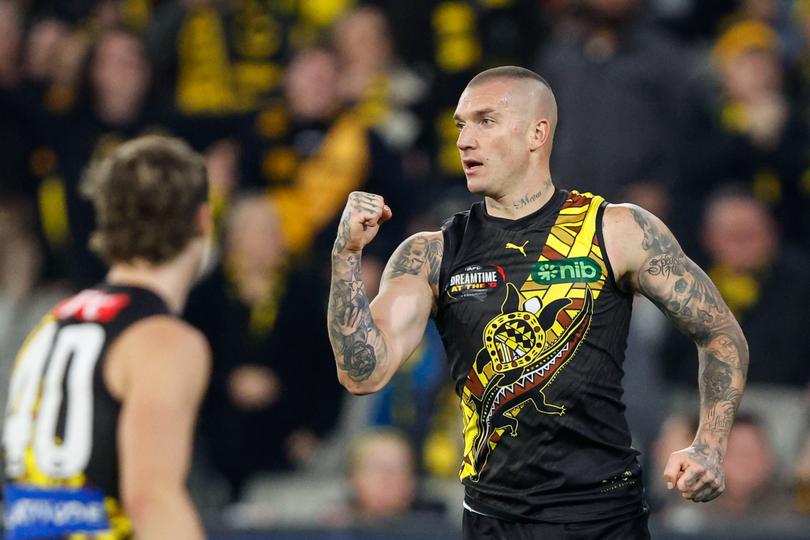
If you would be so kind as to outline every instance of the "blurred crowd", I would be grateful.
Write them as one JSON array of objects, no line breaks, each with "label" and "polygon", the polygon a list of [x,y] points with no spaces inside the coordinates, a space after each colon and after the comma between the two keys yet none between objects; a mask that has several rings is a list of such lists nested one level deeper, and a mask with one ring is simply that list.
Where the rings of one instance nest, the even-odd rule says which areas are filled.
[{"label": "blurred crowd", "polygon": [[560,122],[551,165],[555,184],[642,205],[669,223],[689,255],[705,268],[742,324],[751,349],[749,387],[728,447],[728,491],[714,504],[700,506],[671,499],[658,480],[665,455],[690,443],[698,404],[696,352],[647,301],[637,300],[625,367],[626,401],[635,445],[644,453],[654,522],[685,533],[750,520],[783,524],[810,518],[810,155],[810,0],[218,0],[0,0],[0,373],[6,382],[15,351],[39,316],[61,295],[103,280],[104,266],[86,247],[94,215],[76,189],[86,166],[127,138],[154,131],[183,137],[206,156],[218,233],[217,256],[189,300],[185,317],[208,336],[214,356],[213,377],[200,420],[193,486],[200,503],[230,526],[339,526],[411,514],[455,521],[462,510],[456,473],[461,453],[460,419],[437,331],[431,326],[411,359],[383,393],[351,399],[337,384],[325,323],[331,244],[348,192],[360,190],[382,194],[395,215],[364,255],[365,282],[371,297],[392,249],[410,232],[438,229],[444,218],[469,206],[451,113],[468,79],[484,68],[512,63],[534,69],[549,81],[559,102]]}]

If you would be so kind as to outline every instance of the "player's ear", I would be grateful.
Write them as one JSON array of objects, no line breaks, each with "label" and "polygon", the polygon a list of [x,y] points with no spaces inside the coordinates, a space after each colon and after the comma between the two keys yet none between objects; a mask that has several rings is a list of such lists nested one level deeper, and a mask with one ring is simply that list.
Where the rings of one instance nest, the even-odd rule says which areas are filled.
[{"label": "player's ear", "polygon": [[534,151],[542,147],[549,141],[551,129],[548,119],[540,118],[534,121],[530,135],[530,150]]},{"label": "player's ear", "polygon": [[210,205],[206,202],[200,205],[195,215],[195,223],[200,235],[207,237],[210,237],[213,233],[213,214]]}]

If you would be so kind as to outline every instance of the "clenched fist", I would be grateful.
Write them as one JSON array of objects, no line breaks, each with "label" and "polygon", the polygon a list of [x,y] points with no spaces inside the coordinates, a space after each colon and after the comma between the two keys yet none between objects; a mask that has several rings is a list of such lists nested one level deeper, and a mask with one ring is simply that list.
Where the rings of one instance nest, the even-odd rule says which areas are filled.
[{"label": "clenched fist", "polygon": [[392,217],[392,211],[385,203],[382,196],[363,192],[351,192],[341,218],[337,236],[333,249],[333,253],[359,253],[377,234],[380,225]]},{"label": "clenched fist", "polygon": [[668,489],[676,489],[681,492],[684,498],[697,502],[708,502],[719,496],[725,489],[725,477],[723,469],[721,452],[717,449],[713,449],[705,444],[695,444],[689,447],[672,453],[665,467],[664,476]]}]

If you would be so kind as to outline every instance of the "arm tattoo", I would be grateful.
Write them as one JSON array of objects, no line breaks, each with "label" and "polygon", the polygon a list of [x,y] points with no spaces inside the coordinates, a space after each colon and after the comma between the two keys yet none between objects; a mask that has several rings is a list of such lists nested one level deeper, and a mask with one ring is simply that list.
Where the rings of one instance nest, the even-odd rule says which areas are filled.
[{"label": "arm tattoo", "polygon": [[350,228],[348,223],[350,215],[348,209],[344,210],[344,211],[339,224],[337,236],[333,248],[333,253],[340,253],[345,249],[350,235]]},{"label": "arm tattoo", "polygon": [[677,242],[669,231],[659,229],[657,225],[640,211],[632,209],[634,218],[644,232],[642,247],[645,252],[646,260],[638,276],[639,291],[649,298],[683,331],[697,342],[705,341],[712,333],[722,326],[734,323],[733,318],[708,277],[699,267],[686,257]]},{"label": "arm tattoo", "polygon": [[685,255],[672,234],[658,226],[646,213],[632,209],[634,219],[644,233],[642,248],[645,252],[646,260],[638,275],[638,290],[651,300],[686,334],[696,342],[699,352],[699,382],[701,401],[701,426],[693,448],[697,459],[703,463],[715,462],[717,467],[722,460],[714,460],[719,447],[724,447],[743,392],[748,363],[748,351],[745,339],[736,321],[707,275]]},{"label": "arm tattoo", "polygon": [[420,236],[415,236],[394,253],[390,261],[385,275],[388,279],[406,275],[418,275],[427,263],[429,284],[433,287],[438,285],[443,247],[443,241],[439,239],[430,239]]},{"label": "arm tattoo", "polygon": [[647,271],[650,275],[656,276],[661,275],[668,277],[671,275],[683,276],[684,269],[680,258],[669,255],[662,255],[662,256],[651,259],[648,266]]},{"label": "arm tattoo", "polygon": [[[364,291],[361,276],[360,255],[341,255],[335,254],[333,258],[331,287],[328,306],[328,331],[338,369],[342,370],[355,382],[365,381],[373,374],[379,361],[386,361],[386,347],[382,336],[372,317],[368,299]],[[342,238],[339,232],[338,241]]]},{"label": "arm tattoo", "polygon": [[[699,436],[690,448],[690,458],[703,467],[707,474],[712,475],[721,485],[725,484],[722,466],[723,458],[723,453],[717,445],[709,443]],[[707,502],[710,498],[694,499],[698,502]]]}]

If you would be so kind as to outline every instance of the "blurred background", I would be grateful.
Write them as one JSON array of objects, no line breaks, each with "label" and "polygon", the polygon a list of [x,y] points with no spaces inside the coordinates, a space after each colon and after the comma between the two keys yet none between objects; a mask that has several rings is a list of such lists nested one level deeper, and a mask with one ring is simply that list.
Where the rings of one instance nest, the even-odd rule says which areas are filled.
[{"label": "blurred background", "polygon": [[625,398],[634,444],[642,452],[655,539],[794,539],[810,535],[810,0],[377,0],[0,0],[0,397],[3,403],[14,354],[37,319],[61,296],[104,279],[104,266],[87,249],[93,211],[76,188],[86,164],[130,137],[154,131],[183,137],[207,157],[218,232],[218,257],[190,297],[185,318],[208,335],[214,354],[213,377],[200,420],[191,489],[213,539],[460,539],[462,489],[456,475],[461,458],[461,420],[437,331],[429,325],[422,344],[388,387],[377,395],[353,398],[338,386],[325,326],[331,244],[347,193],[357,189],[382,194],[395,214],[363,256],[368,292],[372,296],[388,255],[409,232],[438,229],[444,218],[470,205],[458,155],[452,112],[467,81],[481,69],[512,63],[534,69],[550,81],[559,102],[560,120],[552,164],[554,183],[640,204],[668,222],[689,254],[707,270],[743,326],[751,349],[749,386],[727,450],[727,493],[710,505],[687,504],[663,489],[662,466],[669,452],[690,445],[697,418],[697,352],[648,301],[636,299],[625,367]]}]

